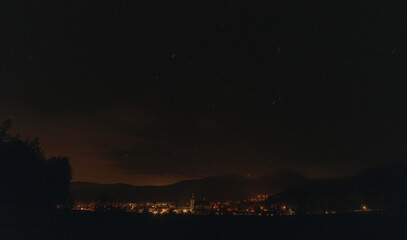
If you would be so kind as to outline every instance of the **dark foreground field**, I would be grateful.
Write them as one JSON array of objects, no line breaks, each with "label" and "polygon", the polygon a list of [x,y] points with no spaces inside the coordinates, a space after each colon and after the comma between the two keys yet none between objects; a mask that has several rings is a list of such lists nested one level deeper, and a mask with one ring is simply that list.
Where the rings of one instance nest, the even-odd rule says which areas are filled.
[{"label": "dark foreground field", "polygon": [[405,215],[397,214],[358,214],[306,216],[264,217],[241,216],[144,216],[121,213],[57,212],[59,213],[25,214],[1,214],[0,239],[129,239],[407,239],[406,219]]}]

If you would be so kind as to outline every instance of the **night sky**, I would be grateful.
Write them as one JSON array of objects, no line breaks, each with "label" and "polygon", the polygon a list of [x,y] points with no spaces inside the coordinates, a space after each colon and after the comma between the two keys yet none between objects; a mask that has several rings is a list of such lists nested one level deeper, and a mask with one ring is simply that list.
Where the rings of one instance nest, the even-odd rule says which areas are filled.
[{"label": "night sky", "polygon": [[250,1],[37,1],[13,3],[0,8],[1,21],[0,30],[0,121],[11,118],[13,132],[32,137],[38,136],[46,156],[65,155],[69,157],[73,170],[73,180],[106,183],[122,182],[137,185],[161,185],[183,180],[223,174],[238,174],[255,177],[283,169],[293,169],[311,178],[351,176],[367,168],[407,160],[407,2],[398,1]]}]

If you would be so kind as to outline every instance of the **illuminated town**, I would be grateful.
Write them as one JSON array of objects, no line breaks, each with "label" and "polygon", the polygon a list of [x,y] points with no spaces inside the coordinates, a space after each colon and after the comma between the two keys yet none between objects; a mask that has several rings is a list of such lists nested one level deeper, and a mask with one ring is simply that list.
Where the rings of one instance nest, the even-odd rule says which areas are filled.
[{"label": "illuminated town", "polygon": [[[191,215],[235,215],[258,216],[273,216],[296,215],[295,206],[281,202],[272,201],[272,194],[260,194],[247,200],[239,201],[224,201],[212,202],[205,199],[196,200],[193,194],[189,202],[182,204],[171,202],[109,202],[103,203],[95,201],[89,202],[76,202],[71,210],[83,211],[119,212],[126,212],[139,214],[162,215],[170,214]],[[365,205],[362,204],[359,209],[354,209],[349,212],[361,212],[380,211],[380,209],[370,209]],[[323,210],[312,212],[308,212],[308,214],[335,214],[338,212],[333,209],[323,209]]]}]

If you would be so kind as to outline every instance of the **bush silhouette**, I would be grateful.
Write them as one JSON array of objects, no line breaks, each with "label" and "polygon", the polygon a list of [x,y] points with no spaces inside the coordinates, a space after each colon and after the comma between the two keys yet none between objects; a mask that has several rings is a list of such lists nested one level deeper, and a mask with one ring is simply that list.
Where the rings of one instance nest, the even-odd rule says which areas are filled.
[{"label": "bush silhouette", "polygon": [[19,209],[37,209],[52,208],[66,200],[69,194],[69,189],[71,178],[71,169],[68,158],[64,157],[56,157],[46,160],[45,156],[39,145],[38,139],[30,140],[23,140],[18,136],[12,136],[7,132],[11,126],[11,120],[6,120],[0,127],[0,207],[10,209],[14,208]]}]

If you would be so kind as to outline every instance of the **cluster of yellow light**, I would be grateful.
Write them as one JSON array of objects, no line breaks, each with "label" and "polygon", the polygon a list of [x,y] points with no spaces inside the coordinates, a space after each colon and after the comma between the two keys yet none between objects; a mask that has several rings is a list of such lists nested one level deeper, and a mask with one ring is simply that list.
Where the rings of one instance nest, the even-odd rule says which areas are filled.
[{"label": "cluster of yellow light", "polygon": [[[271,216],[270,209],[265,206],[262,202],[256,201],[245,200],[243,201],[235,201],[213,202],[206,205],[201,205],[197,206],[193,209],[187,206],[177,208],[174,202],[145,202],[141,203],[117,202],[106,205],[100,205],[100,203],[94,202],[79,202],[71,209],[82,211],[95,211],[96,209],[101,207],[106,209],[115,208],[120,208],[125,211],[143,213],[148,212],[151,214],[157,215],[173,213],[180,214],[217,214],[223,215],[225,211],[230,212],[227,214],[240,215],[264,215]],[[278,214],[283,215],[295,215],[295,209],[282,203],[274,203],[270,205],[271,211],[279,209]],[[378,211],[378,209],[370,209],[365,204],[361,204],[359,209],[354,209],[353,212],[361,212]],[[336,211],[331,209],[325,209],[318,213],[332,214],[336,214]],[[265,195],[256,195],[256,199],[270,196],[269,194]],[[58,208],[63,207],[60,204]]]}]

